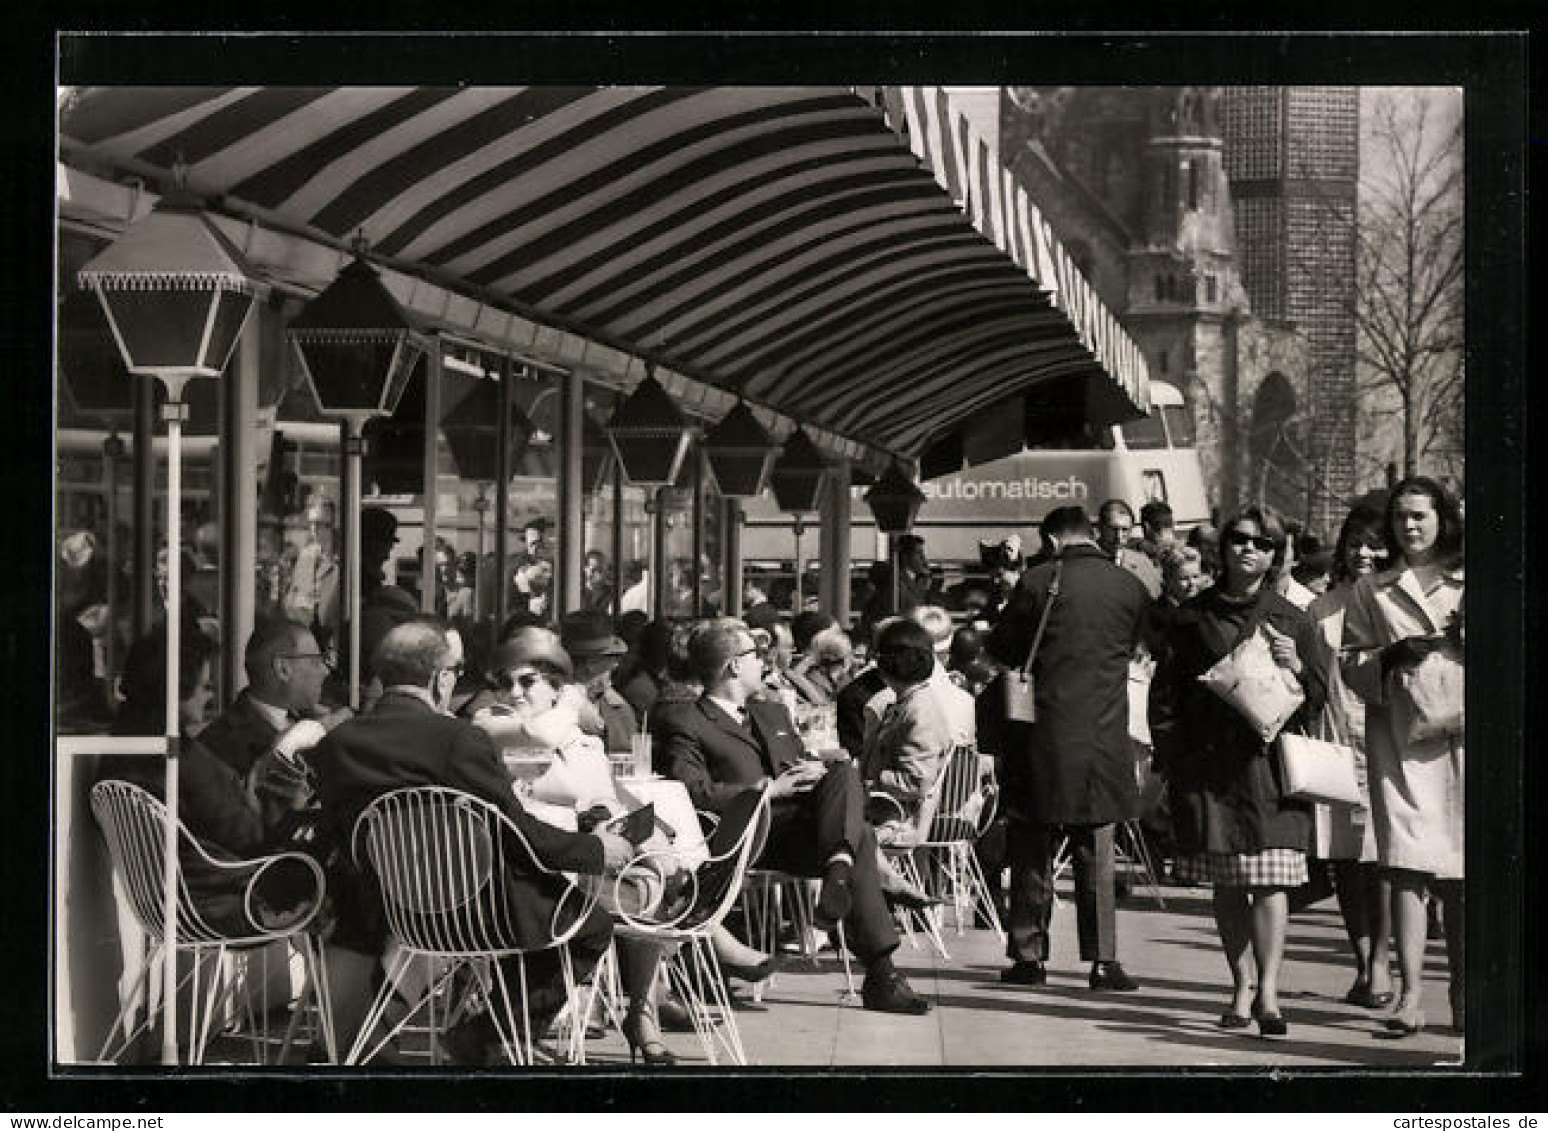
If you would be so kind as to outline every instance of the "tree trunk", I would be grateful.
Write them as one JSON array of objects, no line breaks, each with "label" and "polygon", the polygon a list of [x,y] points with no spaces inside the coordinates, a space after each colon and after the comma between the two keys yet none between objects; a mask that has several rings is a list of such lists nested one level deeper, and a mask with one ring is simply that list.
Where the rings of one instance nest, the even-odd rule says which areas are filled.
[{"label": "tree trunk", "polygon": [[1418,397],[1411,391],[1403,401],[1403,465],[1405,478],[1419,474],[1418,463],[1420,448],[1420,407],[1417,403]]}]

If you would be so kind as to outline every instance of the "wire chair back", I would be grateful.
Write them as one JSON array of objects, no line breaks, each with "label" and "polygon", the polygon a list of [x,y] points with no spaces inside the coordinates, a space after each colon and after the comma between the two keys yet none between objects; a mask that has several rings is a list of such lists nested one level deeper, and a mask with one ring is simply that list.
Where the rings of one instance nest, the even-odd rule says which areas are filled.
[{"label": "wire chair back", "polygon": [[[322,876],[316,865],[298,854],[286,853],[239,861],[217,861],[208,854],[180,819],[177,828],[180,862],[178,875],[177,947],[259,944],[288,936],[308,926],[321,906]],[[141,787],[122,780],[107,780],[97,783],[91,790],[91,807],[138,924],[153,939],[164,940],[164,834],[169,815],[163,802]],[[255,884],[270,866],[283,861],[303,861],[313,872],[318,896],[304,915],[272,930],[259,924],[254,913]],[[230,877],[234,888],[246,884],[243,909],[251,930],[234,934],[211,925],[204,917],[188,885],[186,865],[190,863]]]},{"label": "wire chair back", "polygon": [[442,956],[471,956],[528,952],[564,944],[579,928],[591,904],[567,879],[544,939],[524,938],[502,878],[513,857],[526,859],[537,873],[557,875],[540,861],[518,829],[494,805],[460,791],[443,787],[414,787],[390,792],[374,800],[358,817],[351,840],[357,865],[370,869],[378,883],[389,932],[412,952]]},{"label": "wire chair back", "polygon": [[981,781],[979,754],[975,745],[964,743],[954,746],[943,763],[933,787],[920,810],[916,827],[921,835],[917,843],[922,846],[943,845],[976,839],[980,830],[980,819],[985,797]]}]

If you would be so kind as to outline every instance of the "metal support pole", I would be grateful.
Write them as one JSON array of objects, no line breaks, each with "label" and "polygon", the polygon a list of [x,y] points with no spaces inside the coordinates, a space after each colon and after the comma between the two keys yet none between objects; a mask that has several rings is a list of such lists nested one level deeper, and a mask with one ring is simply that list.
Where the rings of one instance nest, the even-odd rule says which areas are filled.
[{"label": "metal support pole", "polygon": [[724,604],[728,616],[740,617],[743,611],[744,573],[741,546],[743,516],[739,498],[729,497],[724,499],[724,515],[723,528],[725,543],[725,557],[724,570],[726,594]]},{"label": "metal support pole", "polygon": [[612,498],[613,502],[611,530],[612,568],[612,585],[611,614],[616,617],[620,614],[623,589],[623,471],[615,458],[612,468]]},{"label": "metal support pole", "polygon": [[245,682],[244,651],[256,621],[254,572],[257,555],[257,497],[254,489],[256,458],[253,430],[258,408],[261,323],[258,317],[250,318],[238,343],[235,360],[221,383],[222,407],[220,458],[224,488],[221,494],[220,546],[222,685],[222,705],[229,705]]},{"label": "metal support pole", "polygon": [[850,613],[850,562],[852,515],[850,488],[850,462],[841,458],[832,463],[824,485],[819,531],[819,555],[820,569],[819,598],[821,610],[834,618],[842,625],[848,626]]},{"label": "metal support pole", "polygon": [[423,464],[423,487],[420,606],[423,613],[435,613],[438,580],[436,565],[436,547],[438,527],[439,489],[439,428],[443,370],[441,345],[436,340],[426,359]]},{"label": "metal support pole", "polygon": [[155,462],[154,447],[156,382],[147,380],[134,382],[133,473],[133,598],[132,639],[137,640],[150,631],[155,618],[155,591],[154,564],[156,549],[154,533],[155,519]]},{"label": "metal support pole", "polygon": [[506,619],[509,600],[508,539],[509,507],[509,488],[512,471],[510,425],[514,391],[514,376],[511,358],[503,357],[498,388],[499,422],[497,431],[495,521],[495,558],[494,583],[495,633],[499,632]]},{"label": "metal support pole", "polygon": [[348,704],[352,711],[360,710],[362,667],[360,627],[361,603],[361,507],[363,460],[362,420],[350,416],[341,423],[343,460],[343,492],[342,513],[345,546],[342,579],[346,589],[345,609],[348,620]]},{"label": "metal support pole", "polygon": [[562,377],[561,414],[562,428],[558,485],[558,523],[557,572],[558,593],[557,612],[564,613],[579,609],[582,604],[582,578],[584,555],[584,503],[586,486],[583,480],[584,381],[580,373],[572,370]]},{"label": "metal support pole", "polygon": [[654,619],[665,616],[666,527],[667,486],[656,490],[652,527],[651,550],[649,570],[650,614]]},{"label": "metal support pole", "polygon": [[117,538],[118,514],[118,461],[123,453],[123,442],[115,430],[103,443],[104,479],[106,495],[104,553],[107,565],[106,614],[107,628],[103,642],[103,663],[109,680],[108,701],[111,706],[111,682],[116,671],[116,648],[118,628],[118,578],[120,571],[118,559],[119,548]]},{"label": "metal support pole", "polygon": [[792,528],[794,541],[794,588],[792,614],[798,614],[803,611],[803,563],[801,541],[805,528],[804,516],[798,514],[794,519]]},{"label": "metal support pole", "polygon": [[695,440],[692,452],[693,465],[692,546],[692,564],[691,575],[694,594],[692,607],[695,618],[704,616],[702,565],[705,545],[704,484],[704,455],[702,447]]},{"label": "metal support pole", "polygon": [[179,823],[180,753],[179,697],[181,629],[181,544],[180,517],[182,424],[187,412],[181,400],[181,380],[169,379],[169,398],[163,409],[168,435],[168,560],[166,630],[165,736],[167,744],[164,796],[167,818],[164,829],[163,858],[163,987],[161,1062],[165,1065],[177,1065],[177,974],[176,949],[179,880],[178,876],[177,833]]}]

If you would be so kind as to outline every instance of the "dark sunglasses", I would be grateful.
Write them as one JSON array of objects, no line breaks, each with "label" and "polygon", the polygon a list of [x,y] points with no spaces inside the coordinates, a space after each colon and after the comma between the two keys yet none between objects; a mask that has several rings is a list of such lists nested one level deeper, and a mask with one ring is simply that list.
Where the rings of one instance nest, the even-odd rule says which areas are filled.
[{"label": "dark sunglasses", "polygon": [[1272,553],[1276,547],[1275,543],[1272,539],[1265,536],[1248,534],[1243,532],[1233,531],[1227,537],[1227,543],[1235,548],[1250,545],[1262,553]]},{"label": "dark sunglasses", "polygon": [[518,686],[523,692],[527,692],[545,681],[545,677],[538,672],[529,672],[514,677],[507,673],[502,675],[501,681],[506,690],[515,690]]}]

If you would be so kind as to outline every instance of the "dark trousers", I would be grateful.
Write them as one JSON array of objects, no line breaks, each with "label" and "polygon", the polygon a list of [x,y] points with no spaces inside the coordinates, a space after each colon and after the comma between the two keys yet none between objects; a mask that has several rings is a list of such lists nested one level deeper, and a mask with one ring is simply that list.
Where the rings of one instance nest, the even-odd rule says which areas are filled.
[{"label": "dark trousers", "polygon": [[[526,954],[527,1018],[535,1033],[541,1033],[566,1004],[567,996],[562,971],[559,948],[552,947]],[[569,943],[574,981],[578,985],[586,980],[605,954],[612,939],[613,926],[611,917],[599,907],[594,907]],[[520,960],[513,956],[500,960],[506,986],[512,994],[519,994],[521,985]],[[518,1003],[513,1003],[512,1012],[519,1018]]]},{"label": "dark trousers", "polygon": [[833,763],[811,791],[777,802],[772,809],[769,835],[759,865],[802,876],[818,876],[834,853],[846,849],[854,858],[851,882],[853,899],[850,913],[844,920],[847,942],[861,962],[868,965],[897,948],[899,940],[879,884],[874,833],[864,818],[865,792],[853,763]]},{"label": "dark trousers", "polygon": [[1073,861],[1079,947],[1081,961],[1110,961],[1116,959],[1116,939],[1114,873],[1114,825],[1053,825],[1012,819],[1007,827],[1007,853],[1011,876],[1006,955],[1014,961],[1047,961],[1050,953],[1049,929],[1054,901],[1054,859],[1059,831],[1067,832]]}]

